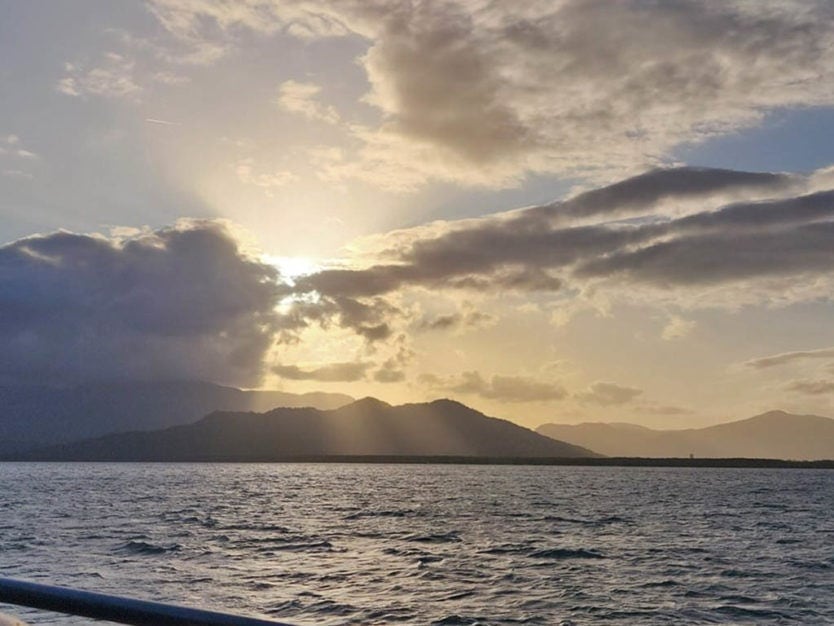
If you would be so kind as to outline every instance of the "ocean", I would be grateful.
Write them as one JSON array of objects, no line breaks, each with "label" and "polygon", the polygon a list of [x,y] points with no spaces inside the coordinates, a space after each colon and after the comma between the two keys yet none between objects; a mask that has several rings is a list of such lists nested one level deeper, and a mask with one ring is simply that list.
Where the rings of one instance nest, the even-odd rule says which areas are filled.
[{"label": "ocean", "polygon": [[[269,618],[300,625],[385,624],[503,625],[662,624],[834,624],[834,470],[341,464],[8,464],[0,464],[0,575]],[[82,624],[90,621],[12,607],[0,607],[34,624]]]}]

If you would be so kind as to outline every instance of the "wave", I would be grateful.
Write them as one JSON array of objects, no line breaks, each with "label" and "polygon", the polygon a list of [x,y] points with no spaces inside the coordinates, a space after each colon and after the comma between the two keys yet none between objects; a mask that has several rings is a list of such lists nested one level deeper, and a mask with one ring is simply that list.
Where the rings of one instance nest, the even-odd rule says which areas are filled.
[{"label": "wave", "polygon": [[603,555],[593,550],[579,549],[554,548],[550,549],[539,550],[530,554],[530,558],[549,559],[557,560],[562,559],[605,559]]},{"label": "wave", "polygon": [[[268,551],[288,551],[292,552],[303,551],[331,551],[335,549],[332,543],[326,540],[322,540],[320,541],[290,543],[278,543],[269,547]],[[265,549],[258,551],[267,551]]]},{"label": "wave", "polygon": [[156,555],[179,551],[183,547],[179,544],[159,545],[148,542],[131,540],[123,544],[116,548],[116,552],[128,553],[142,555]]},{"label": "wave", "polygon": [[406,541],[422,543],[457,543],[462,541],[458,533],[454,531],[444,533],[420,534],[413,534],[409,535],[404,538]]},{"label": "wave", "polygon": [[354,520],[364,518],[386,517],[393,518],[400,518],[425,516],[426,512],[415,509],[390,509],[388,510],[362,510],[349,514],[344,517],[345,520]]},{"label": "wave", "polygon": [[588,519],[567,517],[555,515],[547,515],[542,517],[542,521],[553,522],[582,525],[584,526],[597,527],[614,524],[633,524],[633,520],[617,515],[606,516],[595,519]]},{"label": "wave", "polygon": [[480,554],[501,555],[506,554],[517,554],[530,552],[533,548],[528,544],[502,544],[500,545],[492,546],[479,551]]},{"label": "wave", "polygon": [[431,622],[431,626],[474,626],[487,623],[480,618],[468,617],[452,614],[436,621]]}]

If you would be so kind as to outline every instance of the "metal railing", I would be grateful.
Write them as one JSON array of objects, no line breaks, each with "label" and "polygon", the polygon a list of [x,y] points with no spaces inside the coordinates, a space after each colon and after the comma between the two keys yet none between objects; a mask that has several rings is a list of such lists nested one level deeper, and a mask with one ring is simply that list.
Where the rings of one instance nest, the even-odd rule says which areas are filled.
[{"label": "metal railing", "polygon": [[285,623],[162,603],[134,599],[0,577],[0,603],[4,603],[137,626],[292,626]]}]

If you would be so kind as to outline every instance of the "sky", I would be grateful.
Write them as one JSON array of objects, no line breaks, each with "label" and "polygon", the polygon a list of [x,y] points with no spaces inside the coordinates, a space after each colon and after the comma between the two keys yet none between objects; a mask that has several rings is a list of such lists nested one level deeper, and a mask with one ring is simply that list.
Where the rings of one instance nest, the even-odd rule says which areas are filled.
[{"label": "sky", "polygon": [[834,416],[834,6],[827,0],[553,0],[541,1],[269,0],[63,0],[52,2],[0,1],[0,383],[67,385],[110,379],[197,379],[246,388],[336,391],[400,403],[452,397],[487,413],[533,426],[546,422],[625,421],[660,428],[699,427],[777,409]]}]

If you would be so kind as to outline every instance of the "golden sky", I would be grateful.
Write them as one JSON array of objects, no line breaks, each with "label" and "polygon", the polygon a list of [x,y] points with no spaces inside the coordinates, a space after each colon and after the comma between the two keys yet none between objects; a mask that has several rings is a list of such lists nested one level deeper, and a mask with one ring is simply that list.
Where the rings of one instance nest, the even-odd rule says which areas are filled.
[{"label": "golden sky", "polygon": [[0,381],[68,384],[106,377],[204,379],[235,386],[337,391],[402,403],[451,396],[478,409],[532,426],[543,422],[626,421],[671,428],[705,425],[778,407],[797,412],[834,414],[834,336],[831,271],[834,267],[834,149],[829,139],[834,116],[834,11],[826,0],[701,1],[411,2],[400,1],[160,0],[132,3],[83,0],[42,9],[29,3],[8,3],[0,21],[0,193]]}]

